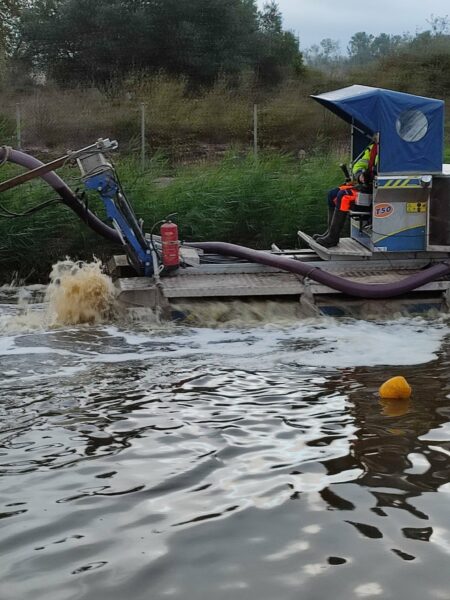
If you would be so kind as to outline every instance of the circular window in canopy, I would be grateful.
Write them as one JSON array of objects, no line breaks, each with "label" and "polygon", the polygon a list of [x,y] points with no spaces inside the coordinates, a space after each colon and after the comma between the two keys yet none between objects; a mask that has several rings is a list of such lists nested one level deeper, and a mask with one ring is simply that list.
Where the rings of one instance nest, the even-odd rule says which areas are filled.
[{"label": "circular window in canopy", "polygon": [[396,130],[399,136],[406,142],[416,142],[422,139],[426,135],[428,128],[428,122],[427,118],[423,112],[416,110],[407,110],[400,114],[396,121]]}]

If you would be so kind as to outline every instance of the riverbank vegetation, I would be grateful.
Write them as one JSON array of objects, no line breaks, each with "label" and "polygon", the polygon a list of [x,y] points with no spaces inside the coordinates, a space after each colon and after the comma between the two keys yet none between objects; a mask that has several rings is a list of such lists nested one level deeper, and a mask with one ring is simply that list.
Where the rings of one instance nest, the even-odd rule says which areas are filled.
[{"label": "riverbank vegetation", "polygon": [[[158,155],[150,161],[143,173],[139,163],[127,157],[117,161],[117,169],[125,191],[139,218],[144,218],[146,232],[151,230],[152,225],[172,213],[176,213],[182,240],[222,240],[262,248],[270,247],[272,241],[283,247],[297,247],[296,232],[301,229],[311,233],[325,226],[325,192],[340,178],[337,156],[331,156],[322,150],[301,161],[291,155],[272,153],[262,154],[259,159],[231,150],[222,160],[212,164],[171,167]],[[31,216],[12,219],[0,218],[0,282],[10,282],[13,273],[30,281],[45,279],[53,262],[67,256],[78,259],[92,259],[93,255],[103,258],[121,250],[96,235],[66,207],[59,203]],[[12,212],[20,212],[55,195],[43,185],[31,183],[2,194],[2,205]],[[76,172],[66,167],[62,174],[74,190],[78,185]],[[89,207],[103,217],[102,205],[93,195],[89,200]]]}]

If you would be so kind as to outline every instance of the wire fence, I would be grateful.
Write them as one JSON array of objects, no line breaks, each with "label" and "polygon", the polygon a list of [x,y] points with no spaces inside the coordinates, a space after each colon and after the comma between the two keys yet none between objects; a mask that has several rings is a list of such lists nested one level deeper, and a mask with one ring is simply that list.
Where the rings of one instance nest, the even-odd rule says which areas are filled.
[{"label": "wire fence", "polygon": [[[113,119],[107,125],[103,119],[85,113],[79,116],[79,128],[65,117],[57,121],[56,117],[40,107],[17,103],[13,106],[2,107],[3,117],[0,113],[0,145],[10,145],[20,150],[38,150],[45,153],[51,148],[66,148],[68,144],[83,145],[94,138],[111,136],[111,132],[119,137],[121,133],[127,150],[140,160],[143,169],[149,157],[157,148],[152,146],[159,141],[165,146],[171,142],[180,143],[180,136],[184,134],[191,142],[196,135],[181,123],[178,128],[174,122],[164,125],[160,121],[154,129],[152,125],[153,111],[143,102],[136,105],[129,105],[126,117],[121,107],[121,119]],[[218,144],[232,141],[233,137],[244,142],[257,158],[260,146],[259,134],[261,111],[259,105],[255,104],[248,110],[247,125],[244,129],[245,136],[236,131],[235,135],[226,128],[223,136],[217,135]],[[106,107],[106,113],[110,112],[112,117],[118,112],[112,107]],[[197,136],[201,139],[203,131]]]},{"label": "wire fence", "polygon": [[239,146],[246,152],[252,152],[256,159],[263,148],[275,148],[293,153],[302,158],[306,151],[330,139],[346,140],[348,132],[335,118],[296,93],[289,97],[278,98],[260,103],[255,103],[244,97],[226,97],[216,93],[197,98],[183,97],[168,89],[157,92],[161,95],[146,99],[132,93],[128,97],[117,99],[107,97],[93,90],[46,91],[24,95],[17,99],[0,95],[0,144],[8,144],[26,151],[44,153],[55,153],[84,146],[100,137],[117,138],[123,153],[134,156],[143,166],[159,148],[171,158],[177,159],[208,158],[210,153],[219,154],[234,146]]}]

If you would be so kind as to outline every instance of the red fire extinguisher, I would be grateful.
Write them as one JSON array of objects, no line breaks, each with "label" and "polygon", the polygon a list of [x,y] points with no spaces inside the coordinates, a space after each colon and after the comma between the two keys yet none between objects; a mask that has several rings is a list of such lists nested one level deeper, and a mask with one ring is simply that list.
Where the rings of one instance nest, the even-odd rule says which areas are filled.
[{"label": "red fire extinguisher", "polygon": [[162,260],[164,267],[172,269],[178,267],[180,262],[179,253],[179,249],[178,228],[176,224],[170,221],[166,221],[161,227],[160,234],[161,232],[162,252]]}]

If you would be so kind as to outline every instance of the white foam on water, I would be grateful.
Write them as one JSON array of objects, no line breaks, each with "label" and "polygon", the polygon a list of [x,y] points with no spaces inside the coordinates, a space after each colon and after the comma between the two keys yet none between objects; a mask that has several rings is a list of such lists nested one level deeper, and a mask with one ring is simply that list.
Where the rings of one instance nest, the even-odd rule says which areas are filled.
[{"label": "white foam on water", "polygon": [[41,380],[52,380],[56,379],[61,380],[69,378],[82,373],[87,370],[88,365],[80,363],[75,366],[59,366],[56,371],[42,373],[31,371],[27,372],[15,371],[0,372],[0,385],[2,376],[6,378],[10,381],[20,381],[21,383],[28,382],[32,383]]},{"label": "white foam on water", "polygon": [[[193,328],[169,326],[145,333],[124,330],[111,324],[95,329],[107,338],[121,338],[123,342],[116,352],[95,352],[89,357],[82,355],[85,363],[107,363],[131,361],[162,357],[168,358],[207,357],[221,359],[228,364],[239,363],[244,358],[248,363],[257,358],[260,366],[284,362],[315,367],[343,367],[422,364],[435,359],[449,328],[441,320],[427,321],[419,318],[380,322],[370,322],[359,320],[349,320],[341,321],[329,318],[318,318],[298,322],[288,327],[268,325],[249,328],[229,328],[225,329]],[[36,346],[36,340],[27,344],[27,336],[18,334],[0,337],[0,355],[23,354],[55,354],[79,358],[79,352],[54,348],[41,343]],[[15,345],[15,340],[20,338],[20,345]]]},{"label": "white foam on water", "polygon": [[16,310],[9,313],[5,310],[0,316],[0,334],[11,333],[23,333],[35,331],[44,331],[48,326],[48,321],[45,313],[43,310],[39,310],[36,306],[30,306],[18,314]]},{"label": "white foam on water", "polygon": [[176,333],[160,333],[147,334],[125,331],[109,326],[103,329],[108,335],[122,337],[127,347],[140,347],[138,352],[110,355],[97,355],[94,360],[100,362],[153,358],[163,356],[167,358],[201,356],[223,359],[228,364],[241,364],[242,359],[258,359],[259,366],[281,362],[316,367],[345,367],[391,365],[410,365],[426,363],[435,359],[445,337],[449,331],[445,323],[438,319],[430,321],[420,318],[403,318],[395,321],[373,322],[358,320],[339,320],[328,318],[318,318],[304,321],[282,328],[269,325],[243,329],[228,329],[182,328]]},{"label": "white foam on water", "polygon": [[[66,376],[88,368],[93,364],[121,363],[147,360],[164,362],[178,360],[185,366],[187,360],[197,364],[208,361],[212,364],[231,368],[266,369],[279,363],[297,366],[335,368],[387,365],[412,365],[426,363],[435,359],[449,330],[446,318],[401,317],[390,320],[333,319],[329,317],[301,318],[284,306],[278,309],[271,305],[259,305],[250,310],[246,302],[241,319],[235,319],[241,305],[234,302],[232,324],[228,323],[212,327],[196,327],[183,324],[131,321],[125,324],[83,325],[70,328],[72,332],[89,330],[94,339],[102,339],[91,347],[84,345],[81,354],[75,343],[76,338],[62,349],[45,340],[47,334],[63,334],[70,330],[63,324],[56,328],[49,318],[48,306],[43,304],[20,307],[16,313],[11,313],[12,305],[0,306],[0,355],[52,355],[56,373]],[[67,277],[67,288],[78,293],[80,280],[87,281],[95,299],[110,298],[109,284],[101,273],[98,264],[75,268],[67,263],[72,269]],[[274,320],[244,324],[246,316],[254,314]],[[100,279],[102,284],[99,294],[96,286]],[[4,369],[9,372],[14,365],[10,365]],[[276,320],[282,314],[284,322]],[[35,334],[28,339],[27,332]]]},{"label": "white foam on water", "polygon": [[307,341],[312,343],[313,347],[295,352],[295,362],[311,366],[329,366],[344,367],[390,365],[410,365],[426,363],[435,359],[444,339],[450,330],[440,321],[429,322],[419,318],[411,319],[403,318],[395,321],[373,322],[358,320],[346,321],[330,320],[323,326],[296,327],[285,340],[289,344],[289,336],[292,342],[293,336],[298,342]]},{"label": "white foam on water", "polygon": [[76,357],[80,356],[75,353],[68,350],[64,350],[42,346],[17,346],[13,343],[3,350],[0,345],[0,355],[20,355],[41,354],[43,355],[52,354],[60,356]]}]

